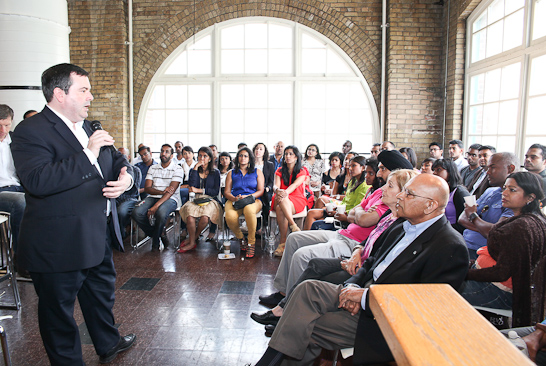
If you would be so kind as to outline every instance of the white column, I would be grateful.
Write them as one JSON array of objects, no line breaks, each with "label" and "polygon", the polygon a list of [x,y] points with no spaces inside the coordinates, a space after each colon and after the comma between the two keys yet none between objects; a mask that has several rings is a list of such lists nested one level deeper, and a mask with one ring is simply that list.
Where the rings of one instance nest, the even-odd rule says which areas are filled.
[{"label": "white column", "polygon": [[70,61],[69,44],[68,8],[66,0],[1,0],[0,5],[0,104],[8,104],[15,112],[13,127],[22,120],[24,113],[28,110],[33,109],[39,111],[44,107],[45,101],[41,89],[41,73],[52,65]]}]

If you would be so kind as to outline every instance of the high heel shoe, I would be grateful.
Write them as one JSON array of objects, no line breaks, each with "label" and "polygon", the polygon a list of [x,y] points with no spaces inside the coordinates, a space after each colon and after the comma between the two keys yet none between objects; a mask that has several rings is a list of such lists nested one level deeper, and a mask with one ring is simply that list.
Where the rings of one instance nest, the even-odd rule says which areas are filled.
[{"label": "high heel shoe", "polygon": [[274,256],[278,257],[282,257],[285,247],[285,243],[280,243],[274,253]]},{"label": "high heel shoe", "polygon": [[249,244],[247,248],[246,254],[246,258],[253,258],[255,255],[255,245],[253,244]]}]

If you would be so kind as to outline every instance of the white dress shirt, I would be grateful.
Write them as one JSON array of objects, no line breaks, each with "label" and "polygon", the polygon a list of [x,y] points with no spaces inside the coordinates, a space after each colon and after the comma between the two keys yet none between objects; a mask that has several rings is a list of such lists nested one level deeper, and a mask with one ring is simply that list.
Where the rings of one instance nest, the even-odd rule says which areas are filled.
[{"label": "white dress shirt", "polygon": [[[427,229],[444,215],[438,215],[438,216],[413,226],[408,220],[403,223],[403,228],[405,232],[404,236],[400,240],[390,251],[384,259],[376,267],[373,272],[374,283],[383,273],[404,250],[419,236]],[[365,309],[366,301],[366,297],[368,289],[364,290],[361,302],[362,309]]]},{"label": "white dress shirt", "polygon": [[0,187],[15,186],[20,186],[20,183],[16,173],[10,148],[11,140],[9,133],[8,133],[2,142],[0,140]]}]

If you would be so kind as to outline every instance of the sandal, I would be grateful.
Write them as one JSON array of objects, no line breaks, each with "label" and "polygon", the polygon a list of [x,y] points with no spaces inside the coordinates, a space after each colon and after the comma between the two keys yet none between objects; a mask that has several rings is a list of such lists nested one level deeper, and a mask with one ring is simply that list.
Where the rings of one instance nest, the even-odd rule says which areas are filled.
[{"label": "sandal", "polygon": [[253,244],[249,244],[247,247],[247,249],[245,257],[248,258],[253,258],[255,255],[255,245]]},{"label": "sandal", "polygon": [[294,225],[290,225],[290,228],[291,232],[296,232],[301,231],[297,224],[292,224]]},{"label": "sandal", "polygon": [[285,243],[280,243],[274,253],[274,256],[278,257],[282,257],[285,247]]}]

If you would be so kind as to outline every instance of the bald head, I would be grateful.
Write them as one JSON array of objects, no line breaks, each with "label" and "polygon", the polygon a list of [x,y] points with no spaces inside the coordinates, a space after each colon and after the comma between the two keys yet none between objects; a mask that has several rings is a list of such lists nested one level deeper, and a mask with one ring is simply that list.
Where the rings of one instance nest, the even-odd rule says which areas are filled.
[{"label": "bald head", "polygon": [[409,181],[402,192],[397,195],[398,200],[397,207],[398,216],[405,218],[413,225],[423,222],[443,214],[449,198],[449,188],[445,180],[433,175],[427,174],[420,174]]}]

